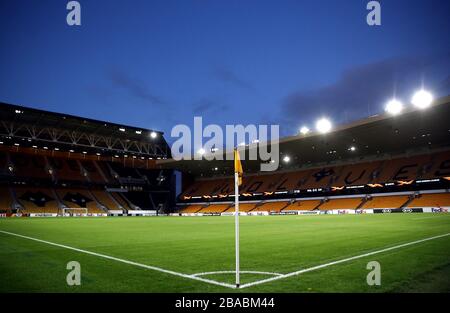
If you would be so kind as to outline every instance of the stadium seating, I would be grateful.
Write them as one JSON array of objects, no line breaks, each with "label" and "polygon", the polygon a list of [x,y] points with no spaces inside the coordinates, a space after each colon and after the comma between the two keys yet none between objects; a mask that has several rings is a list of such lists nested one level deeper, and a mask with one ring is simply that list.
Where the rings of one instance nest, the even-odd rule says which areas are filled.
[{"label": "stadium seating", "polygon": [[412,200],[407,206],[408,207],[437,207],[450,206],[450,193],[435,193],[431,194],[422,194]]},{"label": "stadium seating", "polygon": [[29,178],[37,178],[50,179],[51,175],[46,171],[46,167],[47,167],[45,158],[43,156],[35,155],[31,155],[15,153],[10,153],[10,159],[12,164],[14,168],[14,174],[16,177]]},{"label": "stadium seating", "polygon": [[374,197],[363,204],[361,208],[365,209],[384,208],[399,208],[406,204],[409,199],[409,196],[403,195],[399,196],[380,196]]},{"label": "stadium seating", "polygon": [[110,193],[114,198],[115,201],[126,210],[133,210],[133,209],[130,205],[127,199],[122,194],[122,193],[113,192],[111,193]]},{"label": "stadium seating", "polygon": [[22,213],[58,213],[59,211],[58,199],[55,196],[50,189],[20,187],[15,188],[16,194],[16,198],[23,208]]},{"label": "stadium seating", "polygon": [[277,202],[268,202],[264,203],[261,205],[256,207],[253,211],[260,211],[275,212],[279,212],[289,204],[289,202],[285,201],[281,201]]},{"label": "stadium seating", "polygon": [[82,175],[82,171],[79,165],[78,160],[69,159],[53,158],[49,158],[49,163],[55,174],[55,177],[57,177],[58,181],[86,181],[86,177]]},{"label": "stadium seating", "polygon": [[195,213],[199,211],[203,208],[203,205],[189,205],[182,209],[181,209],[180,213]]},{"label": "stadium seating", "polygon": [[436,154],[432,159],[431,165],[427,172],[421,173],[421,174],[419,178],[428,179],[432,179],[438,177],[450,177],[450,153],[448,152],[441,152],[443,153]]},{"label": "stadium seating", "polygon": [[[239,206],[239,211],[242,212],[249,212],[255,209],[256,203],[240,203]],[[233,212],[235,211],[235,207],[234,204],[229,205],[231,206],[224,212]]]},{"label": "stadium seating", "polygon": [[114,199],[107,191],[91,190],[91,192],[97,200],[100,203],[104,206],[111,210],[120,210],[122,209],[119,205]]},{"label": "stadium seating", "polygon": [[0,188],[0,212],[10,212],[12,207],[13,201],[13,200],[9,191],[8,188],[2,188],[4,187]]},{"label": "stadium seating", "polygon": [[308,211],[316,209],[321,203],[321,200],[299,200],[290,204],[282,210],[285,211],[290,211],[290,210],[294,211],[299,210],[303,210]]},{"label": "stadium seating", "polygon": [[[450,152],[446,151],[436,155],[427,155],[398,158],[390,160],[365,162],[354,164],[319,168],[283,173],[245,176],[243,183],[240,189],[241,194],[246,193],[259,193],[303,189],[312,189],[358,185],[365,185],[371,183],[406,182],[422,178],[450,177]],[[232,194],[234,189],[233,184],[233,178],[202,180],[195,182],[184,191],[181,197],[225,195]]]},{"label": "stadium seating", "polygon": [[230,205],[231,204],[213,204],[203,208],[199,211],[197,212],[202,213],[221,213],[225,211]]},{"label": "stadium seating", "polygon": [[103,184],[108,182],[106,178],[99,167],[97,167],[97,165],[95,161],[87,160],[80,161],[80,162],[82,169],[86,171],[87,176],[86,176],[89,181],[95,183]]},{"label": "stadium seating", "polygon": [[93,196],[88,190],[74,189],[57,189],[57,193],[59,197],[63,203],[67,208],[87,208],[89,213],[105,213],[105,212],[100,205]]},{"label": "stadium seating", "polygon": [[343,199],[331,199],[328,201],[322,203],[319,208],[320,210],[324,210],[345,209],[357,209],[361,204],[363,200],[363,198],[347,198]]}]

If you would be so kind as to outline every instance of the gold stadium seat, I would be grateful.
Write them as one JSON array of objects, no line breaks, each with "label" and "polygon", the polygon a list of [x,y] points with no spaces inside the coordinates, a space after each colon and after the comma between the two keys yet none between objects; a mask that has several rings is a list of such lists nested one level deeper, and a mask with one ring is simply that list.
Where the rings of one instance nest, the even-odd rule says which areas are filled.
[{"label": "gold stadium seat", "polygon": [[199,211],[197,212],[202,213],[221,213],[225,211],[230,205],[231,204],[212,204],[208,206],[203,208]]},{"label": "gold stadium seat", "polygon": [[280,201],[278,202],[268,202],[264,203],[260,206],[256,207],[257,208],[253,211],[260,211],[275,212],[279,212],[289,204],[289,202],[285,201]]},{"label": "gold stadium seat", "polygon": [[357,209],[358,207],[361,203],[363,199],[364,198],[345,198],[343,199],[331,199],[328,201],[321,204],[319,208],[321,210],[329,210],[348,209]]},{"label": "gold stadium seat", "polygon": [[406,196],[401,195],[403,196],[380,196],[374,197],[363,204],[362,209],[387,208],[399,208],[405,204],[409,199],[409,196],[404,195]]},{"label": "gold stadium seat", "polygon": [[189,205],[180,210],[180,213],[195,213],[199,211],[203,208],[203,205]]},{"label": "gold stadium seat", "polygon": [[419,197],[413,199],[407,206],[410,207],[437,207],[450,206],[450,193],[441,193],[437,194],[423,194],[419,195]]},{"label": "gold stadium seat", "polygon": [[316,209],[321,203],[321,200],[298,200],[293,203],[292,203],[283,209],[283,211],[304,211],[302,210],[308,211]]}]

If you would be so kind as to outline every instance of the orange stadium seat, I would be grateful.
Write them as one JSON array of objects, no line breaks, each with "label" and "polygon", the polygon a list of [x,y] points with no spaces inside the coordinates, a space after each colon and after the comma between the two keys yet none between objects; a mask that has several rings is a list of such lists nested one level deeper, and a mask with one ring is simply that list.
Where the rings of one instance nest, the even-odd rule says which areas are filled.
[{"label": "orange stadium seat", "polygon": [[366,202],[365,202],[361,208],[365,209],[382,208],[399,208],[402,206],[409,200],[409,196],[404,195],[406,196],[401,195],[403,196],[380,196],[374,197]]},{"label": "orange stadium seat", "polygon": [[419,177],[425,179],[430,179],[444,177],[450,177],[450,151],[447,151],[436,155],[432,159],[430,168],[424,173]]},{"label": "orange stadium seat", "polygon": [[283,209],[283,211],[304,211],[302,210],[308,211],[316,209],[321,203],[321,200],[299,200],[292,203],[288,205],[288,206]]},{"label": "orange stadium seat", "polygon": [[59,209],[58,200],[50,189],[38,188],[16,187],[15,190],[17,199],[24,209],[21,213],[58,213]]},{"label": "orange stadium seat", "polygon": [[210,206],[204,207],[199,211],[197,212],[202,213],[221,213],[225,211],[230,205],[231,204],[211,204]]},{"label": "orange stadium seat", "polygon": [[[242,212],[249,212],[253,210],[255,208],[256,204],[257,203],[239,203],[239,211]],[[230,204],[232,205],[224,212],[233,212],[235,211],[235,207],[234,204]]]},{"label": "orange stadium seat", "polygon": [[91,190],[91,192],[98,201],[100,203],[106,207],[111,210],[121,210],[120,206],[119,205],[114,199],[107,191]]},{"label": "orange stadium seat", "polygon": [[380,175],[373,181],[379,183],[401,181],[408,181],[417,179],[419,175],[422,168],[428,163],[430,163],[430,158],[427,154],[426,156],[422,156],[389,160],[384,161],[382,169]]},{"label": "orange stadium seat", "polygon": [[199,211],[203,208],[203,205],[189,205],[181,209],[180,213],[195,213]]},{"label": "orange stadium seat", "polygon": [[435,207],[450,206],[450,193],[441,193],[437,194],[423,194],[419,195],[419,197],[413,199],[407,206],[410,207]]},{"label": "orange stadium seat", "polygon": [[92,196],[88,190],[76,189],[58,189],[57,194],[64,204],[66,206],[69,208],[87,208],[89,213],[106,213],[97,202],[96,199]]},{"label": "orange stadium seat", "polygon": [[333,182],[333,186],[339,186],[364,185],[372,182],[373,178],[373,174],[376,170],[380,168],[382,162],[377,161],[373,162],[363,163],[357,164],[344,166],[342,171],[337,179]]},{"label": "orange stadium seat", "polygon": [[254,211],[260,211],[275,212],[279,212],[289,204],[289,202],[287,201],[281,201],[277,202],[266,202],[261,205],[257,207],[256,207]]},{"label": "orange stadium seat", "polygon": [[331,199],[328,201],[321,204],[319,208],[321,210],[328,210],[349,209],[357,209],[359,205],[361,205],[363,198],[346,198],[342,199]]},{"label": "orange stadium seat", "polygon": [[123,193],[113,192],[111,193],[110,193],[114,198],[124,209],[129,210],[133,210],[133,208],[132,208],[127,200],[124,195],[121,194]]}]

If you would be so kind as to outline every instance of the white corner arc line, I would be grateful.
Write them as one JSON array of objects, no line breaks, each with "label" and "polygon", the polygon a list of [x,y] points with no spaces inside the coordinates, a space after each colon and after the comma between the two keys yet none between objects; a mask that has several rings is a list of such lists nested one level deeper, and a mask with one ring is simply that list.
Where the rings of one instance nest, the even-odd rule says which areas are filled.
[{"label": "white corner arc line", "polygon": [[143,264],[127,260],[106,255],[77,248],[48,241],[35,238],[14,233],[0,230],[0,232],[5,234],[39,242],[58,247],[79,252],[111,260],[143,268],[151,270],[157,271],[176,276],[199,281],[224,287],[235,289],[237,287],[234,285],[225,283],[199,277],[191,275],[168,270],[158,267]]},{"label": "white corner arc line", "polygon": [[439,235],[398,245],[383,249],[374,251],[359,255],[339,260],[320,265],[304,269],[286,274],[257,281],[241,285],[240,289],[249,287],[282,279],[308,272],[324,268],[330,266],[350,261],[361,258],[393,250],[412,245],[432,240],[448,236],[450,235],[450,232],[445,234]]},{"label": "white corner arc line", "polygon": [[[196,277],[203,276],[219,274],[234,274],[237,272],[233,270],[229,270],[231,271],[217,271],[205,272],[192,274],[190,275]],[[282,276],[283,274],[273,272],[255,271],[240,271],[240,273],[245,274],[254,274],[261,275],[278,276]]]}]

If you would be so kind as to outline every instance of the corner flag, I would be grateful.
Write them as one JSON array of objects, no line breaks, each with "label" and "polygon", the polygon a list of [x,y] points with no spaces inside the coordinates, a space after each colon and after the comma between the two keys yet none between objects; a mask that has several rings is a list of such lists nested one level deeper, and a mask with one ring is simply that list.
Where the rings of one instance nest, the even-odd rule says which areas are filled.
[{"label": "corner flag", "polygon": [[235,176],[234,174],[235,182],[235,241],[236,263],[236,287],[239,288],[240,282],[240,276],[239,267],[240,269],[239,260],[239,187],[242,183],[243,171],[242,166],[237,148],[235,148],[234,153],[234,168]]},{"label": "corner flag", "polygon": [[238,175],[238,186],[242,185],[242,181],[243,173],[242,165],[240,160],[239,153],[237,149],[235,149],[234,152],[234,163],[235,173],[239,174]]}]

